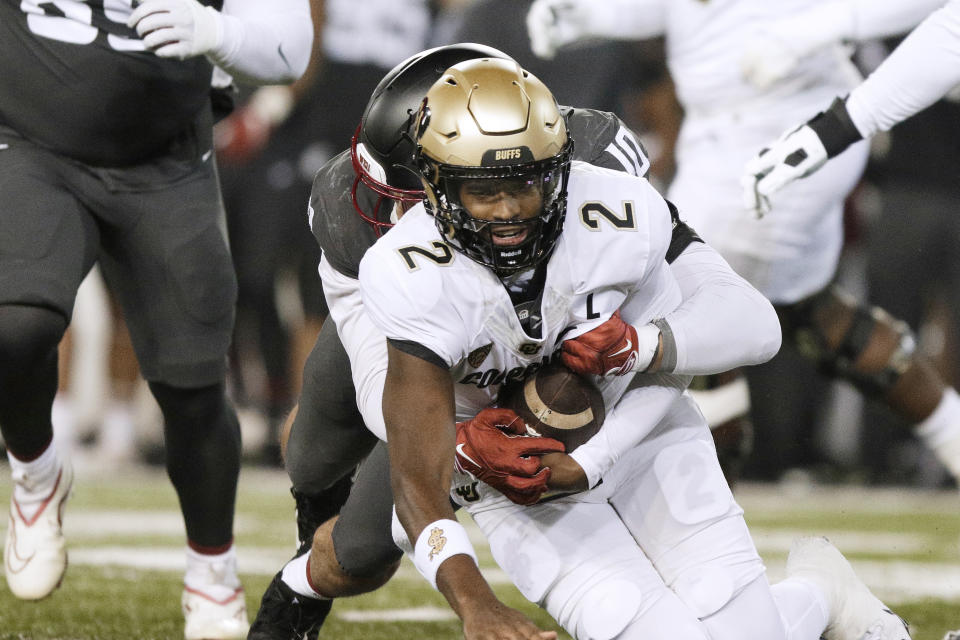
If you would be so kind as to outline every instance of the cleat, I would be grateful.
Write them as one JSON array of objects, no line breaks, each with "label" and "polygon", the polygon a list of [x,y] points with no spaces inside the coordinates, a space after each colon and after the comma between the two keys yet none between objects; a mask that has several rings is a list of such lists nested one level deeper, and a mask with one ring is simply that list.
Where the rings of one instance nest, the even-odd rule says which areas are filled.
[{"label": "cleat", "polygon": [[27,600],[38,600],[49,596],[61,583],[67,567],[66,543],[62,531],[62,514],[72,486],[73,472],[70,463],[63,463],[54,486],[49,495],[42,502],[38,511],[28,519],[25,515],[21,505],[17,500],[15,491],[11,499],[9,519],[4,552],[4,566],[7,584],[16,597]]},{"label": "cleat", "polygon": [[911,640],[906,622],[893,612],[876,597],[855,573],[849,562],[825,537],[796,539],[787,560],[787,575],[809,581],[821,588],[830,606],[830,621],[823,634],[824,640]]},{"label": "cleat", "polygon": [[181,601],[182,609],[185,619],[184,640],[221,640],[246,638],[249,627],[246,610],[244,591],[242,587],[233,588],[222,585],[209,585],[202,590],[185,587]]},{"label": "cleat", "polygon": [[332,607],[332,600],[310,598],[299,595],[282,582],[282,571],[276,574],[264,593],[257,616],[250,628],[248,640],[317,640],[320,629]]}]

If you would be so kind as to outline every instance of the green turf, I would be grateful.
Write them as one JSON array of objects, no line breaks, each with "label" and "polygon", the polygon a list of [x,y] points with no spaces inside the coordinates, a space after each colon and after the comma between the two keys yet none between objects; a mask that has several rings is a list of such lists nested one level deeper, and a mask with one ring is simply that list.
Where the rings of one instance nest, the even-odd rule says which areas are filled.
[{"label": "green turf", "polygon": [[[76,562],[70,568],[61,589],[45,601],[30,603],[18,601],[0,584],[0,640],[113,639],[181,639],[182,621],[179,606],[181,575],[177,570],[142,570],[126,567],[102,567]],[[954,496],[914,494],[903,499],[872,493],[853,493],[848,500],[822,493],[804,498],[783,499],[771,488],[747,488],[739,497],[751,526],[764,533],[786,535],[831,531],[849,535],[907,537],[919,546],[908,549],[884,548],[847,552],[848,557],[873,562],[911,561],[959,566],[960,510]],[[441,640],[461,638],[460,625],[455,619],[435,622],[358,622],[341,619],[344,612],[433,606],[446,611],[446,602],[406,565],[388,586],[372,594],[338,600],[320,638],[343,640]],[[177,513],[176,495],[161,472],[155,471],[79,477],[67,512],[68,532],[71,520],[95,519],[104,512],[133,520]],[[293,539],[293,506],[283,474],[244,470],[238,502],[237,541],[241,549],[262,548],[260,554],[283,558]],[[124,527],[121,531],[110,531],[106,523],[102,528],[88,524],[69,539],[73,548],[134,547],[149,555],[149,546],[178,554],[184,545],[180,530],[141,531]],[[888,603],[913,625],[914,640],[940,640],[946,630],[960,628],[960,601],[929,599]],[[523,611],[544,628],[560,630],[550,617],[524,599],[512,586],[496,584],[495,590],[506,603]],[[255,613],[260,595],[270,579],[263,573],[243,576],[251,616]],[[763,557],[770,568],[782,568],[785,552],[766,550]],[[10,489],[6,468],[0,468],[0,505],[8,502]],[[494,568],[487,549],[477,549],[483,568]]]}]

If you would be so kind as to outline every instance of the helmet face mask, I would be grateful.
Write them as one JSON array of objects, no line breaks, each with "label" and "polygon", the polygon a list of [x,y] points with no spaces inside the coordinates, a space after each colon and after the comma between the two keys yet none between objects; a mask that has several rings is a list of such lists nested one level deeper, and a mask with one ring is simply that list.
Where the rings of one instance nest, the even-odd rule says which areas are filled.
[{"label": "helmet face mask", "polygon": [[[562,227],[569,156],[508,168],[479,167],[468,169],[457,167],[436,167],[437,188],[430,188],[428,194],[436,195],[430,204],[438,226],[449,243],[472,260],[491,268],[499,275],[506,275],[532,267],[549,255]],[[498,219],[491,212],[498,207],[512,209],[518,214],[512,219]],[[471,198],[471,190],[477,194]]]},{"label": "helmet face mask", "polygon": [[[394,225],[405,210],[424,199],[424,191],[417,185],[405,181],[409,188],[402,188],[389,184],[385,169],[359,140],[361,128],[359,125],[351,141],[351,160],[356,177],[351,190],[351,197],[354,208],[360,217],[372,226],[378,237]],[[368,211],[361,203],[358,196],[359,187],[361,183],[377,195],[373,209]],[[402,182],[395,178],[393,182]]]},{"label": "helmet face mask", "polygon": [[[426,189],[426,205],[446,241],[462,254],[504,276],[533,267],[549,256],[562,229],[566,206],[566,190],[573,145],[567,134],[565,122],[550,91],[537,79],[510,60],[482,59],[455,64],[428,92],[418,116],[417,132],[419,169]],[[472,190],[479,197],[469,197]]]},{"label": "helmet face mask", "polygon": [[[473,43],[459,43],[423,51],[401,62],[383,78],[373,92],[351,143],[351,159],[356,177],[350,194],[357,214],[372,226],[378,236],[390,228],[405,210],[423,199],[424,193],[415,162],[416,143],[413,137],[413,124],[424,95],[448,67],[463,61],[482,57],[510,59],[506,54],[493,48]],[[371,189],[375,198],[364,192]]]}]

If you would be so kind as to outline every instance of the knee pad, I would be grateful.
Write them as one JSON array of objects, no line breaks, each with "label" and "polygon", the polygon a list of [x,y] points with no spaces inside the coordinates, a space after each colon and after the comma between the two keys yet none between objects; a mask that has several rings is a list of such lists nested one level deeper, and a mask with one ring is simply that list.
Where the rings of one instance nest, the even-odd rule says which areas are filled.
[{"label": "knee pad", "polygon": [[0,305],[0,361],[7,365],[11,372],[22,372],[55,351],[66,329],[67,321],[61,314],[48,308],[24,305]]},{"label": "knee pad", "polygon": [[725,568],[713,567],[707,567],[682,575],[671,587],[683,603],[699,618],[704,618],[720,610],[733,598],[735,591],[734,579]]},{"label": "knee pad", "polygon": [[611,640],[617,637],[641,611],[642,593],[638,587],[626,580],[612,580],[596,587],[588,592],[578,604],[581,613],[576,625],[575,636],[578,640]]},{"label": "knee pad", "polygon": [[[849,296],[834,288],[828,288],[798,303],[776,307],[786,338],[794,343],[801,354],[814,362],[822,373],[847,380],[864,393],[872,397],[883,396],[911,365],[916,348],[916,339],[907,324],[894,318],[881,309],[858,304]],[[878,338],[889,343],[887,355],[883,363],[857,366],[857,362],[871,344],[878,328],[884,328],[889,338]],[[853,315],[847,328],[840,337],[831,339],[829,323],[832,318],[840,318],[845,314]]]}]

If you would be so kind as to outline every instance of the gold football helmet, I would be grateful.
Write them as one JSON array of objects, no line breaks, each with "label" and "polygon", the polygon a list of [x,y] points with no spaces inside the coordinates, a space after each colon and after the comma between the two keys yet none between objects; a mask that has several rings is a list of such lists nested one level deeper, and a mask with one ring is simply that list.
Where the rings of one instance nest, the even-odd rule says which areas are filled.
[{"label": "gold football helmet", "polygon": [[[416,134],[419,171],[425,187],[427,209],[436,219],[440,232],[455,249],[503,276],[531,267],[548,257],[561,231],[566,207],[566,188],[572,152],[572,142],[554,97],[542,82],[509,59],[482,58],[463,62],[450,67],[428,91],[419,112]],[[539,189],[542,203],[538,216],[522,220],[494,221],[473,217],[460,200],[460,188],[464,180],[519,181],[526,187]],[[493,233],[523,236],[523,242],[505,245],[493,242]]]}]

